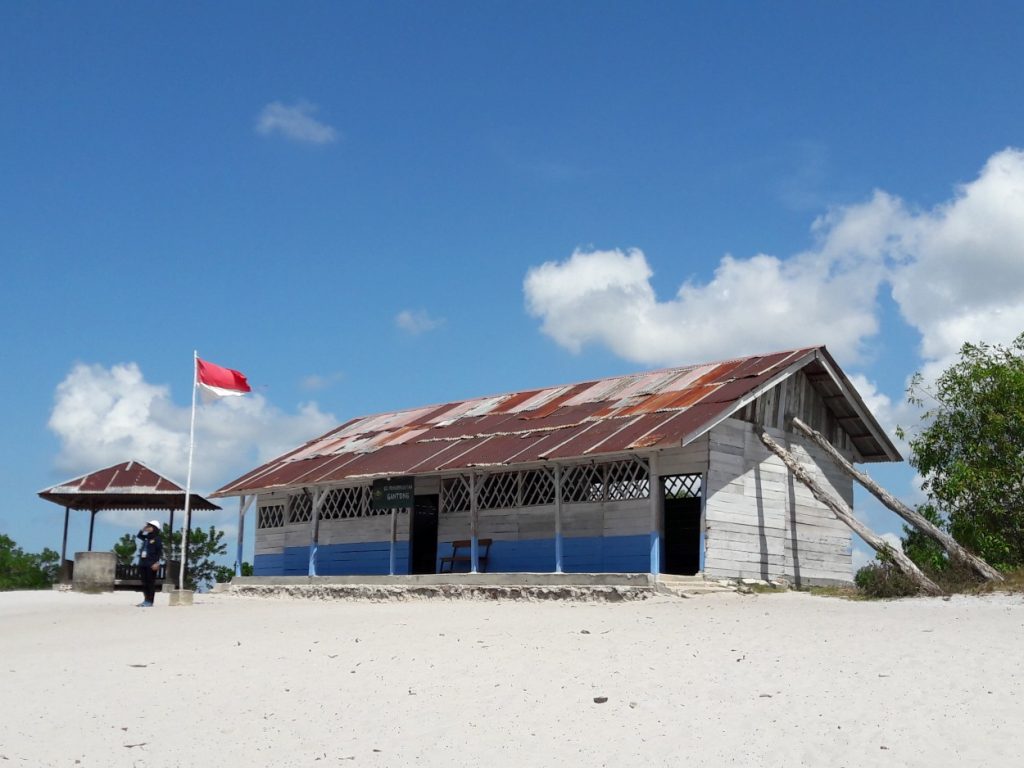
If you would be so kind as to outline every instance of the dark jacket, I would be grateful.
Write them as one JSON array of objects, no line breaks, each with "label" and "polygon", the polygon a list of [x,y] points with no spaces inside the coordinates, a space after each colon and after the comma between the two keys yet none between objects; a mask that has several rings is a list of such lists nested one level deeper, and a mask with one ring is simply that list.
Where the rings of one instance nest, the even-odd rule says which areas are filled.
[{"label": "dark jacket", "polygon": [[143,530],[137,534],[137,538],[141,540],[139,551],[139,561],[140,565],[150,565],[161,560],[163,555],[163,546],[161,537],[159,532],[155,531],[147,533]]}]

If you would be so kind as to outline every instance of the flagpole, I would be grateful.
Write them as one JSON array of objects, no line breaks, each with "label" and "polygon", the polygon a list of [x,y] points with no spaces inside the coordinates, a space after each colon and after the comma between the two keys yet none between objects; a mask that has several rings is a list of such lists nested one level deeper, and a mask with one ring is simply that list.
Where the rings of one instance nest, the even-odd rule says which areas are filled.
[{"label": "flagpole", "polygon": [[198,352],[194,349],[193,372],[193,380],[188,463],[186,483],[186,491],[184,511],[184,524],[182,538],[181,560],[179,574],[179,590],[184,590],[184,577],[187,564],[187,549],[190,520],[191,485],[194,449],[194,439],[196,412],[196,400],[198,373]]}]

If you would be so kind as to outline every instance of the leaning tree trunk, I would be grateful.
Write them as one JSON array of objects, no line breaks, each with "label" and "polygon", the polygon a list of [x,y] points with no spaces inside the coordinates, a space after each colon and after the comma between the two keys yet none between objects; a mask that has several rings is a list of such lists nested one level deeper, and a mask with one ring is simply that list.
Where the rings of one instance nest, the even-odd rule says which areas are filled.
[{"label": "leaning tree trunk", "polygon": [[857,519],[845,502],[835,498],[822,487],[800,464],[795,456],[776,442],[763,429],[759,431],[759,437],[766,447],[780,458],[794,476],[809,489],[816,499],[827,506],[838,518],[855,532],[871,547],[891,560],[893,564],[924,592],[934,595],[942,595],[942,590],[924,574],[917,567],[903,552],[896,550]]},{"label": "leaning tree trunk", "polygon": [[922,515],[901,502],[876,483],[866,474],[859,471],[828,442],[823,436],[798,418],[792,418],[792,424],[797,430],[808,437],[825,452],[842,471],[860,483],[885,505],[911,525],[932,538],[954,558],[962,562],[987,580],[994,581],[1003,581],[1002,574],[979,557],[968,551],[951,536],[937,527]]}]

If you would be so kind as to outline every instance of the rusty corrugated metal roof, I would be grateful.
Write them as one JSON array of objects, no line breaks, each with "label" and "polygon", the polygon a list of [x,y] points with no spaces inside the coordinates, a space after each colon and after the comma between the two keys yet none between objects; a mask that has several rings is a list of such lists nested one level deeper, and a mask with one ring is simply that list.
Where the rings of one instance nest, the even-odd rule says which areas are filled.
[{"label": "rusty corrugated metal roof", "polygon": [[[254,470],[216,491],[213,496],[235,495],[278,488],[339,484],[354,478],[406,474],[433,474],[477,467],[509,466],[548,460],[577,458],[681,445],[702,433],[788,374],[822,359],[839,371],[824,347],[811,347],[769,354],[466,400],[355,419]],[[871,423],[854,432],[862,455],[880,460],[898,458],[898,454],[854,393],[849,407]],[[848,380],[839,372],[843,384],[852,392]]]},{"label": "rusty corrugated metal roof", "polygon": [[[158,509],[175,510],[184,508],[185,490],[181,487],[137,461],[127,461],[61,483],[38,493],[41,498],[74,509],[104,510],[117,509]],[[216,510],[221,508],[203,497],[192,493],[190,507],[194,510]]]}]

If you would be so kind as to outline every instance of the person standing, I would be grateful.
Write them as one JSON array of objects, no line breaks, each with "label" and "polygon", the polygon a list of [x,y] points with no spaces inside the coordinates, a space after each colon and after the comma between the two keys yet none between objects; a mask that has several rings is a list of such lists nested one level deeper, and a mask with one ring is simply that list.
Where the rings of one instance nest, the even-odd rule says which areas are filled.
[{"label": "person standing", "polygon": [[141,540],[139,559],[139,571],[142,582],[144,599],[137,607],[153,607],[155,594],[155,585],[157,574],[163,554],[163,546],[160,533],[160,523],[151,519],[136,536]]}]

